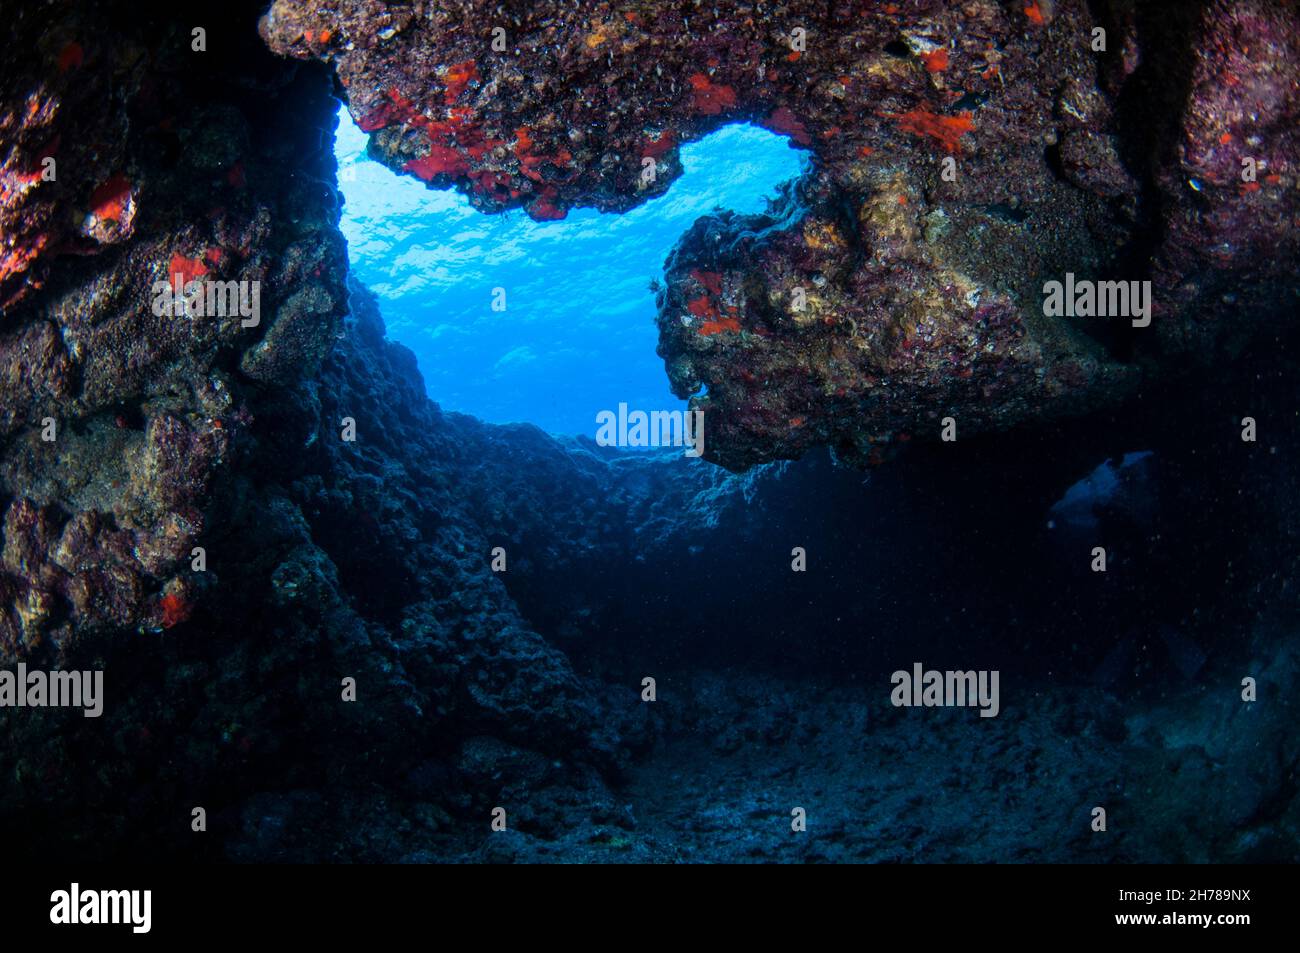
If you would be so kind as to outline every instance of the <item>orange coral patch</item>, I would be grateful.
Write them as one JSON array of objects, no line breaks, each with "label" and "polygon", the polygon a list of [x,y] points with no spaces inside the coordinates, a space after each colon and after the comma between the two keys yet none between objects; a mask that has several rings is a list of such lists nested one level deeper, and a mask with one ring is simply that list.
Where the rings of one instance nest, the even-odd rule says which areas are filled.
[{"label": "orange coral patch", "polygon": [[425,181],[430,181],[439,175],[460,175],[469,172],[468,161],[456,150],[434,144],[427,155],[419,159],[408,160],[402,168]]},{"label": "orange coral patch", "polygon": [[124,210],[131,193],[131,185],[124,175],[118,173],[95,189],[90,198],[91,211],[97,218],[121,221]]},{"label": "orange coral patch", "polygon": [[449,105],[456,100],[467,87],[469,83],[479,77],[476,63],[472,59],[448,67],[445,79],[446,85],[445,102]]},{"label": "orange coral patch", "polygon": [[171,592],[161,600],[162,614],[162,624],[164,628],[170,628],[189,619],[193,607],[181,596]]},{"label": "orange coral patch", "polygon": [[40,234],[33,241],[26,245],[20,245],[0,256],[0,281],[4,281],[13,275],[25,271],[31,263],[42,251],[48,240],[48,235]]},{"label": "orange coral patch", "polygon": [[950,65],[948,48],[941,48],[928,53],[922,54],[921,57],[927,70],[932,73],[941,72],[947,69]]},{"label": "orange coral patch", "polygon": [[714,318],[718,316],[718,312],[713,303],[707,295],[701,295],[689,301],[687,307],[689,312],[696,317],[701,317]]},{"label": "orange coral patch", "polygon": [[669,129],[659,133],[656,139],[649,141],[643,153],[646,156],[657,158],[661,156],[673,147],[676,141],[674,130]]},{"label": "orange coral patch", "polygon": [[923,108],[919,108],[894,116],[900,128],[915,135],[929,137],[938,141],[948,153],[960,151],[960,137],[974,129],[972,113],[964,112],[956,116],[941,116]]},{"label": "orange coral patch", "polygon": [[725,332],[739,332],[741,329],[738,319],[727,317],[729,318],[721,318],[717,320],[707,321],[700,325],[698,333],[702,336],[710,336]]},{"label": "orange coral patch", "polygon": [[761,123],[765,127],[778,134],[787,135],[797,144],[806,146],[811,144],[811,139],[804,124],[786,107],[782,106],[777,109]]},{"label": "orange coral patch", "polygon": [[197,258],[187,258],[175,252],[169,262],[167,277],[171,280],[174,276],[181,275],[182,287],[206,274],[208,270],[203,261]]},{"label": "orange coral patch", "polygon": [[706,115],[716,115],[736,104],[736,95],[731,87],[724,85],[714,85],[705,74],[695,73],[689,79],[693,93],[693,105],[696,111]]}]

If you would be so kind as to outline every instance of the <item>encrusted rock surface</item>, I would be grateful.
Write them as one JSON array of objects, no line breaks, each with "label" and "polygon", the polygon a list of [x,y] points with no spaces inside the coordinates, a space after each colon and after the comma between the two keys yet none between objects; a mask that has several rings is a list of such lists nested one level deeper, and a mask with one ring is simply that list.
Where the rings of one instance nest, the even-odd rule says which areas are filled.
[{"label": "encrusted rock surface", "polygon": [[[816,174],[778,213],[783,230],[725,216],[692,230],[677,250],[660,305],[661,349],[677,394],[698,397],[711,431],[708,458],[737,470],[825,445],[868,465],[913,436],[934,438],[949,415],[969,434],[1096,409],[1136,386],[1142,375],[1217,356],[1260,330],[1278,299],[1295,302],[1300,160],[1300,26],[1294,6],[1279,0],[1188,4],[1171,13],[1162,4],[916,0],[897,4],[756,4],[536,3],[513,11],[475,2],[397,5],[350,1],[327,7],[277,0],[260,27],[273,50],[332,65],[377,159],[437,186],[457,186],[485,211],[522,205],[535,219],[559,218],[574,205],[619,211],[664,191],[680,170],[677,147],[731,121],[757,121],[810,151]],[[1133,329],[1126,314],[1077,320],[1043,316],[1042,285],[1069,272],[1088,280],[1152,280],[1152,326]],[[1243,158],[1258,167],[1250,183],[1241,180]]]},{"label": "encrusted rock surface", "polygon": [[[248,385],[237,370],[273,346],[278,359],[259,379],[284,386],[319,362],[346,310],[346,251],[339,235],[328,129],[334,105],[320,73],[287,67],[258,47],[253,4],[207,25],[201,51],[184,18],[133,17],[122,5],[16,5],[5,17],[11,51],[0,74],[0,121],[4,142],[0,226],[7,257],[0,275],[0,482],[5,494],[6,545],[1,575],[0,654],[8,658],[59,659],[102,627],[161,631],[190,613],[204,586],[189,569],[193,547],[199,544],[214,482],[229,478],[231,458],[250,419]],[[191,279],[258,283],[261,314],[256,326],[242,318],[160,315],[153,284],[178,274]],[[285,331],[294,303],[309,295],[313,304],[311,341]],[[36,176],[44,156],[54,160],[52,181]]]},{"label": "encrusted rock surface", "polygon": [[[1023,229],[961,209],[954,223],[941,211],[925,212],[902,175],[879,181],[879,190],[861,204],[820,175],[791,189],[769,216],[716,215],[701,220],[684,236],[667,264],[667,285],[659,300],[660,347],[674,391],[682,398],[707,390],[694,404],[704,411],[710,459],[737,470],[774,457],[793,458],[824,444],[865,465],[879,462],[887,446],[939,436],[941,418],[952,417],[964,434],[1008,428],[1028,420],[1101,407],[1123,395],[1135,382],[1135,369],[1112,361],[1101,346],[1081,333],[1018,303],[1031,298],[1033,278],[1070,259],[1065,247],[1036,245]],[[983,236],[973,247],[968,238],[972,228]]]},{"label": "encrusted rock surface", "polygon": [[[1288,596],[1299,560],[1287,364],[1253,392],[1251,367],[1232,368],[1235,395],[1272,427],[1253,458],[1232,427],[1204,434],[1218,395],[1202,394],[1161,447],[1171,510],[1208,512],[1158,533],[1112,520],[1119,581],[1100,593],[1065,570],[1025,576],[1011,558],[972,558],[966,543],[993,540],[1049,562],[1040,514],[1098,452],[1165,433],[1161,409],[1141,404],[1049,444],[1034,477],[1011,481],[1035,445],[946,448],[967,466],[964,494],[937,465],[862,488],[861,475],[771,466],[736,476],[695,460],[627,455],[442,412],[427,399],[411,353],[386,341],[374,299],[347,281],[329,136],[340,91],[391,167],[468,190],[484,212],[519,205],[543,220],[582,204],[616,212],[669,188],[681,143],[737,118],[760,121],[813,152],[813,171],[765,218],[713,217],[696,224],[670,260],[660,323],[670,378],[684,394],[706,383],[710,453],[733,470],[826,445],[867,463],[953,414],[965,435],[1096,408],[1120,399],[1150,369],[1249,340],[1252,307],[1293,300],[1296,29],[1289,7],[1252,0],[1171,18],[1100,3],[1112,51],[1096,59],[1086,45],[1092,10],[1076,2],[787,5],[537,4],[503,16],[506,49],[492,50],[496,6],[363,2],[148,11],[129,3],[3,4],[7,54],[0,75],[0,663],[105,670],[105,714],[33,709],[0,713],[0,817],[14,857],[336,860],[784,857],[754,819],[783,818],[811,742],[827,748],[826,789],[892,805],[882,834],[841,808],[831,839],[798,846],[797,859],[926,859],[896,845],[908,837],[946,858],[1295,859],[1294,747],[1279,706],[1244,715],[1232,691],[1204,706],[1187,690],[1158,701],[1171,668],[1149,632],[1184,625],[1233,688],[1243,664],[1278,698],[1294,693],[1295,660],[1266,639],[1240,659],[1237,613]],[[933,734],[881,707],[874,675],[837,692],[839,720],[810,702],[821,686],[699,672],[733,663],[838,673],[890,671],[903,624],[922,647],[958,629],[972,644],[1070,664],[1082,682],[1113,643],[1152,686],[1120,726],[1111,684],[1024,706],[990,740],[952,718]],[[1060,837],[1075,821],[1031,807],[963,840],[960,811],[910,801],[943,750],[977,736],[1026,768],[953,776],[979,795],[1085,796],[1070,758],[1111,741],[1125,758],[1104,777],[1155,818],[1145,833],[1098,845]],[[1036,285],[1064,270],[1154,278],[1158,311],[1150,335],[1048,320],[1036,309]],[[155,314],[152,284],[173,276],[260,283],[260,321]],[[1211,839],[1186,838],[1186,806],[1204,797],[1226,821]],[[1233,181],[1239,141],[1259,160],[1258,189]],[[487,810],[509,803],[512,830],[485,841]],[[804,544],[823,572],[791,578],[791,547]],[[985,591],[1015,592],[1016,619],[974,598]],[[1053,645],[1058,620],[1077,620],[1086,646]],[[662,709],[639,700],[645,673],[660,675]],[[1243,782],[1225,791],[1213,768],[1227,758]],[[208,835],[189,831],[194,806],[208,810]],[[1148,129],[1140,121],[1150,102],[1171,105]],[[940,178],[946,153],[959,160],[955,184]],[[762,766],[747,759],[750,741],[772,754]],[[789,48],[794,27],[808,29],[806,51]],[[875,776],[853,772],[868,744]],[[888,776],[890,754],[920,752]],[[977,506],[1001,492],[1019,505]],[[499,545],[510,569],[489,568]]]}]

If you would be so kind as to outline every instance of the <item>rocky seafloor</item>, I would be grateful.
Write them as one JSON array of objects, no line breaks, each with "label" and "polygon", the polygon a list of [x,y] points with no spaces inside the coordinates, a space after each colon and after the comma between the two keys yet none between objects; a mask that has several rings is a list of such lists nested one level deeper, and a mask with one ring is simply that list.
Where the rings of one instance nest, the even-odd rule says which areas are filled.
[{"label": "rocky seafloor", "polygon": [[[1132,3],[663,4],[288,3],[232,5],[0,3],[9,42],[0,77],[0,665],[104,671],[105,711],[0,708],[0,823],[12,858],[233,861],[1294,861],[1297,857],[1297,568],[1296,251],[1300,31],[1294,6],[1280,2]],[[349,279],[330,141],[340,97],[394,170],[465,191],[486,214],[517,206],[543,221],[579,205],[620,212],[670,187],[678,145],[732,120],[757,120],[812,150],[812,168],[765,217],[702,219],[669,257],[660,298],[660,349],[672,384],[706,413],[708,460],[630,453],[443,412],[428,398],[411,353],[386,339],[379,301]],[[1035,289],[1061,272],[1153,282],[1151,326],[1045,317]],[[1001,714],[893,707],[888,676],[914,664],[1001,671]],[[171,276],[260,283],[260,321],[155,314],[150,289]],[[1149,461],[1084,521],[1052,517],[1067,488],[1108,459],[1139,450]],[[1098,539],[1111,554],[1106,573],[1088,571]],[[940,418],[959,422],[957,442],[939,442]],[[791,572],[792,548],[806,550],[809,571]]]}]

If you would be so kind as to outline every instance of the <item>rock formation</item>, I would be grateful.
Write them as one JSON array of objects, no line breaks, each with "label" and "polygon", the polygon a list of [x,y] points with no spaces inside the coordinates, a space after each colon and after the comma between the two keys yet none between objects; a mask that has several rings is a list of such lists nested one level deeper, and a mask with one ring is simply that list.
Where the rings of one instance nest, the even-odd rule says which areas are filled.
[{"label": "rock formation", "polygon": [[[309,860],[736,856],[780,849],[740,837],[681,847],[664,830],[681,805],[639,827],[624,791],[659,798],[646,753],[674,734],[717,738],[707,761],[756,739],[795,745],[816,735],[808,715],[777,717],[807,686],[762,711],[743,676],[723,686],[697,672],[725,618],[771,627],[753,651],[834,672],[846,649],[877,650],[876,637],[831,638],[835,618],[940,622],[916,580],[930,544],[863,503],[862,474],[756,465],[823,447],[868,466],[954,417],[963,435],[1020,428],[1104,409],[1193,362],[1224,360],[1284,321],[1295,294],[1298,56],[1294,8],[1280,2],[1205,3],[1167,17],[1153,5],[921,0],[862,9],[860,4],[530,4],[337,2],[167,6],[0,3],[8,41],[0,81],[0,663],[105,671],[105,711],[0,711],[0,812],[14,856]],[[695,224],[670,258],[660,309],[661,348],[673,386],[705,411],[713,462],[624,454],[442,412],[427,397],[410,353],[386,340],[375,300],[348,280],[331,148],[338,96],[372,137],[372,153],[396,171],[466,191],[484,213],[517,206],[544,221],[580,205],[618,212],[670,188],[680,144],[735,120],[758,121],[812,152],[812,168],[765,217],[713,216]],[[1202,629],[1285,593],[1295,565],[1294,479],[1266,460],[1238,500],[1228,462],[1191,481],[1193,451],[1169,445],[1184,507],[1209,498],[1216,519],[1276,527],[1277,545],[1174,535],[1215,570],[1234,566],[1224,594],[1188,581]],[[1294,849],[1293,748],[1275,711],[1249,728],[1268,764],[1223,798],[1233,826],[1209,844],[1181,842],[1183,800],[1156,803],[1147,834],[1096,849],[1100,859],[1282,858]],[[1100,688],[1014,713],[998,750],[1038,751],[1056,726],[1089,751],[1098,736],[1126,746],[1121,782],[1179,772],[1181,789],[1213,792],[1225,735],[1211,726],[1200,749],[1126,728]],[[1030,541],[1039,511],[1021,507],[1014,526],[973,506],[1007,444],[976,451],[969,494],[920,480],[927,531]],[[1044,316],[1040,287],[1065,274],[1153,282],[1152,325]],[[788,589],[789,531],[825,530],[825,561],[879,602]],[[1134,531],[1131,550],[1153,571],[1109,596],[1121,620],[1192,563]],[[1102,442],[1083,424],[1018,491],[1043,507]],[[158,297],[175,280],[258,290],[256,314],[167,309]],[[1025,582],[1026,615],[1042,628],[1097,599],[1062,571],[1039,602]],[[906,859],[890,838],[845,836],[840,848],[804,850],[804,859]],[[1029,802],[1057,797],[1064,752],[1022,773]],[[660,714],[637,695],[647,665],[682,673]],[[1295,660],[1272,644],[1256,653],[1270,686],[1294,688]],[[870,705],[854,703],[835,748],[849,765]],[[501,800],[515,813],[510,835],[484,844],[486,810]],[[1017,826],[949,850],[951,858],[1011,848]],[[830,604],[819,635],[776,613],[774,601],[808,614]],[[876,756],[911,744],[885,713]],[[1003,792],[1011,781],[990,769],[980,790]],[[194,807],[206,809],[210,837],[190,830]],[[1068,838],[1042,856],[1081,856]],[[972,572],[967,593],[1002,576]],[[1069,826],[1037,813],[1035,832]],[[950,725],[936,747],[967,737]],[[491,569],[497,545],[511,568]]]},{"label": "rock formation", "polygon": [[[825,445],[868,465],[913,436],[933,438],[949,416],[968,434],[1098,409],[1155,374],[1221,353],[1270,323],[1262,314],[1295,295],[1300,37],[1295,8],[1281,0],[1185,4],[1174,14],[1161,4],[920,0],[903,4],[803,3],[690,5],[544,2],[507,12],[478,2],[401,6],[354,2],[325,6],[278,0],[261,23],[267,43],[281,54],[331,64],[375,156],[395,170],[465,191],[485,212],[523,205],[536,220],[560,217],[574,205],[619,211],[664,191],[680,171],[677,147],[731,121],[756,121],[812,152],[813,172],[770,218],[706,220],[682,238],[660,301],[660,347],[675,391],[707,412],[711,459],[736,469]],[[1151,281],[1150,325],[1135,328],[1128,313],[1066,318],[1044,314],[1043,284],[1069,274],[1084,280]]]}]

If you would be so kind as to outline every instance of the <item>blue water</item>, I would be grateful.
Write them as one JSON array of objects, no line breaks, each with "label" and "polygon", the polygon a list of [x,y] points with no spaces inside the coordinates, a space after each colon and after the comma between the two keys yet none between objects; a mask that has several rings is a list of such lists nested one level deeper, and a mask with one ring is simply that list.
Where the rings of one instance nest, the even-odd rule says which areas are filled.
[{"label": "blue water", "polygon": [[[594,434],[596,413],[624,402],[636,410],[673,409],[684,406],[669,391],[662,360],[655,353],[657,337],[651,279],[662,277],[663,261],[677,239],[697,218],[720,206],[742,212],[761,212],[779,184],[801,173],[803,153],[782,137],[753,126],[732,125],[682,149],[683,174],[665,195],[622,215],[575,209],[561,222],[534,223],[520,210],[484,216],[453,191],[432,191],[413,177],[398,175],[365,156],[365,137],[342,109],[336,143],[340,187],[346,199],[341,223],[355,274],[378,295],[390,337],[414,350],[430,396],[446,409],[462,411],[492,422],[528,421],[554,433]],[[492,310],[494,288],[505,289],[505,311]]]}]

